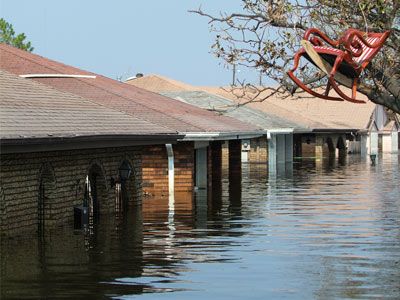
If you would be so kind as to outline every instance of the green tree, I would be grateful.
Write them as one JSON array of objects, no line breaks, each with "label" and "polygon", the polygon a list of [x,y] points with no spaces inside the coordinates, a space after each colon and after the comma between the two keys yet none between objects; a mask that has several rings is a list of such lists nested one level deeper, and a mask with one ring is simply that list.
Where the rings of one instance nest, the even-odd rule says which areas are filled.
[{"label": "green tree", "polygon": [[27,51],[32,52],[34,48],[31,46],[31,42],[27,41],[25,41],[26,37],[24,33],[21,33],[17,35],[16,34],[13,28],[12,24],[9,23],[2,18],[0,20],[0,41],[1,43],[5,43],[13,46]]},{"label": "green tree", "polygon": [[[242,10],[237,12],[223,12],[218,16],[209,15],[200,9],[191,11],[208,18],[211,32],[215,33],[215,42],[212,46],[212,51],[229,65],[240,65],[256,69],[263,75],[277,83],[270,86],[261,88],[252,86],[253,95],[256,88],[259,92],[257,100],[260,101],[260,95],[265,98],[271,95],[280,95],[284,96],[296,89],[286,73],[293,66],[293,55],[300,47],[300,41],[304,33],[308,28],[315,27],[328,34],[330,38],[335,39],[348,28],[380,32],[391,29],[391,35],[380,52],[372,61],[362,76],[358,90],[375,103],[383,105],[400,114],[400,0],[394,0],[334,0],[242,0]],[[304,77],[316,87],[321,84],[321,77],[311,76],[306,69]],[[247,87],[251,85],[243,81],[240,85]],[[252,96],[248,96],[250,101]]]}]

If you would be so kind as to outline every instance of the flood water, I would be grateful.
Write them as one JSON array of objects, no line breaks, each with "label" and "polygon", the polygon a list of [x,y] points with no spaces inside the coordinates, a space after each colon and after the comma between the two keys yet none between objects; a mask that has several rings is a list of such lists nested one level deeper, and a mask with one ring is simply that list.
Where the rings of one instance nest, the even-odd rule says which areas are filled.
[{"label": "flood water", "polygon": [[293,168],[270,175],[263,166],[243,166],[241,186],[231,185],[224,178],[221,193],[207,204],[205,197],[198,196],[194,204],[189,195],[176,198],[175,213],[169,213],[167,199],[144,199],[142,210],[130,210],[128,215],[122,218],[104,217],[86,234],[68,227],[47,233],[43,238],[32,237],[3,239],[1,244],[1,299],[39,298],[44,299],[104,299],[282,299],[400,299],[400,176],[398,156],[387,156],[372,167],[366,159],[349,156],[346,162],[296,162]]}]

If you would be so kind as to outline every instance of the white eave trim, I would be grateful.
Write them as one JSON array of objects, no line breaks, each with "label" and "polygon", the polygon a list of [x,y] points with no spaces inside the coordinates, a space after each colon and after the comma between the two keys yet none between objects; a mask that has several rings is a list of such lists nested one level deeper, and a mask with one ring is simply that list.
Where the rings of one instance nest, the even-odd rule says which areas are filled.
[{"label": "white eave trim", "polygon": [[293,133],[294,131],[294,129],[292,128],[281,128],[277,129],[267,129],[266,131],[273,134],[278,134],[283,133],[281,134],[289,133]]},{"label": "white eave trim", "polygon": [[87,78],[94,79],[97,77],[94,75],[89,75],[71,74],[22,74],[24,75],[19,75],[19,77],[26,78]]},{"label": "white eave trim", "polygon": [[181,140],[186,141],[202,141],[225,140],[229,140],[246,139],[259,137],[264,135],[267,133],[264,131],[260,131],[258,132],[231,132],[233,133],[227,132],[192,132],[182,133],[186,136]]}]

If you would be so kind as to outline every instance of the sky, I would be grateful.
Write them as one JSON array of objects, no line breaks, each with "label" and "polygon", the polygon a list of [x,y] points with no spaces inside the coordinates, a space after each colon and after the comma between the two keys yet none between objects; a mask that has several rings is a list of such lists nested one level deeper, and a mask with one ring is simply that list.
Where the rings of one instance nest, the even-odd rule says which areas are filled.
[{"label": "sky", "polygon": [[[210,33],[207,19],[188,12],[201,6],[203,10],[212,14],[217,14],[221,11],[231,12],[240,10],[241,0],[108,0],[0,0],[0,16],[13,25],[16,33],[25,33],[34,47],[34,53],[86,70],[107,76],[115,79],[119,77],[126,78],[137,73],[162,75],[194,85],[229,85],[232,81],[232,72],[210,52],[214,34]],[[253,73],[240,69],[237,77],[257,82],[257,76]]]}]

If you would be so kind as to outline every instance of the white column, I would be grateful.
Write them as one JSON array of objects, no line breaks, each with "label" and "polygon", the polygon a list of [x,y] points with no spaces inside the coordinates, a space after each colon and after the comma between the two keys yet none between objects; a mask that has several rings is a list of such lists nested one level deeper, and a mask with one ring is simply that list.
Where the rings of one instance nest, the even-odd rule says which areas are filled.
[{"label": "white column", "polygon": [[196,187],[199,189],[206,189],[207,187],[207,149],[208,148],[204,147],[203,148],[199,148],[195,150],[196,160]]},{"label": "white column", "polygon": [[291,133],[287,134],[285,134],[285,156],[286,162],[292,163],[293,161],[293,134]]},{"label": "white column", "polygon": [[370,132],[370,136],[369,141],[370,141],[369,150],[369,154],[378,154],[378,132]]},{"label": "white column", "polygon": [[392,153],[397,153],[395,154],[399,153],[398,139],[399,133],[398,131],[392,131],[391,136],[392,134],[392,140],[391,138],[392,144]]},{"label": "white column", "polygon": [[360,144],[360,152],[362,156],[364,156],[368,154],[369,150],[369,139],[367,134],[362,134],[360,138],[361,138]]},{"label": "white column", "polygon": [[270,138],[268,141],[268,161],[269,173],[274,172],[276,171],[277,155],[277,146],[276,135],[271,133]]},{"label": "white column", "polygon": [[286,162],[286,158],[285,139],[285,135],[283,134],[277,134],[276,137],[276,147],[277,163],[284,163]]}]

